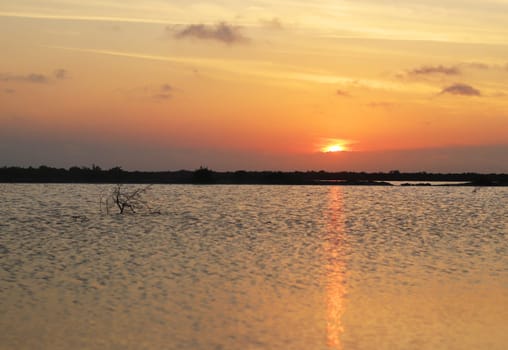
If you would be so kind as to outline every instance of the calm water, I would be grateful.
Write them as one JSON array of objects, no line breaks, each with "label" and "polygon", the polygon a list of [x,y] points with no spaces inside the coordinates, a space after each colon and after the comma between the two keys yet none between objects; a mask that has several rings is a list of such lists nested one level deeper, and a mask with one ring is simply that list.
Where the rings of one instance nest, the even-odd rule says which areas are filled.
[{"label": "calm water", "polygon": [[104,215],[99,210],[100,192],[111,187],[90,185],[0,185],[0,349],[410,349],[507,349],[508,337],[508,188],[485,188],[473,193],[472,188],[443,188],[256,186],[154,186],[148,199],[160,208],[160,214]]}]

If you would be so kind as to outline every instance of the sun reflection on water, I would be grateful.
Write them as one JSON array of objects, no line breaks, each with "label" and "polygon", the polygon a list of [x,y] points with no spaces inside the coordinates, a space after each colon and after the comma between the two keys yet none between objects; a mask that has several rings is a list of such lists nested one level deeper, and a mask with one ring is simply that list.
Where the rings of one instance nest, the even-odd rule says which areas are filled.
[{"label": "sun reflection on water", "polygon": [[338,187],[331,187],[329,195],[329,213],[327,235],[324,245],[324,249],[327,262],[326,269],[326,291],[327,323],[327,347],[339,350],[343,350],[342,337],[344,330],[342,319],[345,309],[345,301],[346,289],[344,249],[346,244],[343,220],[343,210],[342,190]]}]

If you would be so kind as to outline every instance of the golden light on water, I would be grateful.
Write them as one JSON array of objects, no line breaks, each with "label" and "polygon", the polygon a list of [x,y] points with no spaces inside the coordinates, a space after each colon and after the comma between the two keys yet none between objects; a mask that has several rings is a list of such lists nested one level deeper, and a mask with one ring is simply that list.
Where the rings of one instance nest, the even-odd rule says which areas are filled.
[{"label": "golden light on water", "polygon": [[345,247],[345,240],[343,222],[341,216],[343,203],[341,190],[337,188],[332,188],[330,192],[330,214],[328,222],[328,235],[324,245],[324,250],[327,257],[326,274],[326,302],[327,326],[326,330],[327,334],[327,346],[332,349],[339,350],[343,350],[342,337],[344,330],[342,319],[346,308],[345,301],[346,290],[345,263],[343,256]]}]

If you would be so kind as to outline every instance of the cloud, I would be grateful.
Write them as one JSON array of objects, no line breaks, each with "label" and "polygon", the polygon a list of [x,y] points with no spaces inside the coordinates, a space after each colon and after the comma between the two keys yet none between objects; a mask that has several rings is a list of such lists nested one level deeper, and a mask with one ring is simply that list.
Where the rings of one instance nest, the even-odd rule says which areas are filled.
[{"label": "cloud", "polygon": [[371,102],[365,105],[372,108],[379,108],[390,109],[394,107],[395,105],[394,103],[388,102]]},{"label": "cloud", "polygon": [[419,67],[397,74],[396,77],[400,79],[413,78],[418,78],[437,76],[458,76],[462,75],[463,71],[468,70],[488,71],[491,70],[502,70],[506,68],[508,71],[508,62],[505,66],[498,64],[489,63],[474,61],[469,62],[462,62],[452,66],[436,65],[432,66],[426,65]]},{"label": "cloud", "polygon": [[23,82],[39,84],[44,84],[49,83],[50,79],[45,75],[44,74],[32,73],[25,75],[16,75],[8,73],[0,73],[0,81],[5,82]]},{"label": "cloud", "polygon": [[438,74],[447,75],[459,75],[461,74],[460,70],[456,67],[451,66],[449,67],[439,65],[437,66],[424,66],[410,70],[408,73],[410,75],[415,75],[419,76],[426,75],[434,75]]},{"label": "cloud", "polygon": [[26,18],[31,19],[48,19],[52,20],[73,21],[89,21],[108,22],[106,23],[115,22],[137,23],[158,24],[164,24],[168,22],[163,19],[147,18],[137,17],[123,17],[101,16],[91,16],[69,15],[59,15],[55,14],[35,13],[12,12],[0,12],[0,17]]},{"label": "cloud", "polygon": [[171,98],[172,96],[172,92],[174,89],[172,86],[166,83],[166,84],[161,85],[154,93],[152,97],[155,99],[160,100],[167,100]]},{"label": "cloud", "polygon": [[274,17],[274,18],[268,20],[266,19],[261,19],[260,22],[262,25],[270,29],[279,30],[285,29],[282,23],[279,19]]},{"label": "cloud", "polygon": [[149,85],[121,91],[123,92],[129,100],[138,99],[142,100],[163,101],[171,99],[176,88],[169,84],[165,83],[160,85]]},{"label": "cloud", "polygon": [[443,88],[440,94],[451,94],[455,95],[472,96],[481,96],[481,95],[480,91],[469,85],[460,83],[456,83],[447,87]]},{"label": "cloud", "polygon": [[157,94],[153,96],[154,99],[159,100],[167,100],[171,98],[172,96],[170,94],[166,94],[162,93],[161,94]]},{"label": "cloud", "polygon": [[[212,40],[222,42],[229,45],[239,43],[243,43],[249,41],[240,31],[240,27],[231,25],[224,22],[220,22],[214,26],[202,24],[193,24],[186,26],[182,29],[177,31],[174,35],[177,39],[181,39],[192,38],[204,40]],[[171,30],[171,27],[166,29]]]},{"label": "cloud", "polygon": [[465,62],[460,64],[461,67],[464,67],[469,69],[484,70],[482,71],[491,70],[495,70],[502,71],[507,70],[508,72],[508,63],[505,64],[493,63],[476,62],[472,61],[474,62]]},{"label": "cloud", "polygon": [[6,88],[7,89],[3,89],[4,94],[14,94],[15,92],[15,90],[14,89]]},{"label": "cloud", "polygon": [[346,97],[351,97],[351,95],[346,91],[338,89],[337,91],[336,89],[336,94],[337,96]]},{"label": "cloud", "polygon": [[160,88],[161,91],[164,92],[169,92],[173,90],[173,87],[171,85],[167,84],[163,84]]},{"label": "cloud", "polygon": [[481,70],[487,70],[491,68],[492,67],[488,64],[480,62],[467,62],[469,63],[464,63],[463,65],[469,68]]},{"label": "cloud", "polygon": [[32,73],[25,77],[21,77],[21,79],[34,83],[40,83],[44,84],[49,82],[49,78],[45,75],[41,74],[34,74]]},{"label": "cloud", "polygon": [[30,73],[25,75],[6,73],[0,73],[0,82],[17,82],[39,84],[48,84],[55,80],[62,80],[68,78],[68,73],[65,69],[59,68],[54,71],[52,75],[43,74],[39,73]]},{"label": "cloud", "polygon": [[68,72],[64,69],[63,69],[59,68],[61,69],[56,69],[53,74],[56,79],[60,80],[67,79],[68,75]]}]

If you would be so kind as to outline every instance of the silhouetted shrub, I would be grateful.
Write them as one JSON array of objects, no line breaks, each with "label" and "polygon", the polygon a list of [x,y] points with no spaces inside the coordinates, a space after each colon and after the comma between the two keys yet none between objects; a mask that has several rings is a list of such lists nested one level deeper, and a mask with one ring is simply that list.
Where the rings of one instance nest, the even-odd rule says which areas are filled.
[{"label": "silhouetted shrub", "polygon": [[215,182],[214,180],[213,171],[212,171],[206,167],[200,167],[200,168],[194,171],[193,176],[192,182],[196,184],[211,184]]}]

